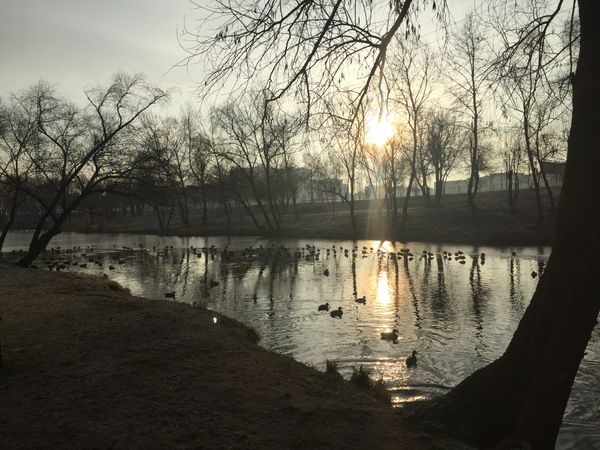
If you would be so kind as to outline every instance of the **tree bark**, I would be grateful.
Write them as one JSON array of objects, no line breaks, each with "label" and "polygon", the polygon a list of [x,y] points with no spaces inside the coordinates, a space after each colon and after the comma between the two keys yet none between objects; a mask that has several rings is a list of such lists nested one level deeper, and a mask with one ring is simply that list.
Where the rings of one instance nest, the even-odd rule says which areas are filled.
[{"label": "tree bark", "polygon": [[422,420],[433,420],[460,438],[481,446],[493,445],[504,440],[516,439],[530,444],[533,449],[553,449],[576,373],[600,311],[600,280],[597,276],[600,266],[597,255],[600,250],[600,209],[581,200],[585,198],[597,199],[600,194],[600,153],[597,149],[600,135],[595,112],[600,100],[600,53],[596,50],[600,43],[600,28],[594,23],[600,14],[600,3],[593,0],[579,0],[581,31],[580,55],[573,90],[573,113],[564,183],[560,199],[557,220],[557,234],[547,266],[533,297],[504,355],[486,367],[474,373],[447,394],[415,407],[412,414]]}]

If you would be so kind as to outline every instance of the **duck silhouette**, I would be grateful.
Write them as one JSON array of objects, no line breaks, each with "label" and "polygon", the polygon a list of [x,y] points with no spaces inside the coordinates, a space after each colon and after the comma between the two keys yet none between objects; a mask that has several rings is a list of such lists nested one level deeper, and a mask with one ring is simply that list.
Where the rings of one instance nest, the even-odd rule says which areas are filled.
[{"label": "duck silhouette", "polygon": [[416,355],[419,353],[417,351],[413,350],[412,353],[412,355],[406,358],[406,366],[410,368],[411,367],[413,367],[417,365],[417,359]]},{"label": "duck silhouette", "polygon": [[398,337],[398,329],[394,329],[390,332],[382,332],[381,335],[381,340],[385,340],[394,342],[397,341]]},{"label": "duck silhouette", "polygon": [[330,312],[330,316],[333,318],[339,318],[341,319],[343,315],[343,311],[341,306],[336,310],[334,310]]},{"label": "duck silhouette", "polygon": [[329,304],[327,301],[327,303],[319,305],[318,307],[318,311],[329,311]]}]

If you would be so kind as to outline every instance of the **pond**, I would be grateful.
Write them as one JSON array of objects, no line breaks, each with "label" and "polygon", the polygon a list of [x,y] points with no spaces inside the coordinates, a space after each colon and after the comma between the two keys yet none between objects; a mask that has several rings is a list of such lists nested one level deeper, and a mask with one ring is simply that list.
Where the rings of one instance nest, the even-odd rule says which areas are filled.
[{"label": "pond", "polygon": [[[503,353],[531,298],[550,251],[548,247],[505,248],[380,241],[281,239],[276,240],[246,237],[166,237],[151,235],[62,233],[49,246],[62,251],[44,255],[36,264],[42,269],[48,265],[63,264],[67,269],[93,274],[107,274],[137,295],[164,300],[167,293],[177,301],[201,305],[239,320],[255,329],[261,337],[260,344],[267,349],[287,355],[323,370],[327,360],[335,361],[345,377],[361,365],[371,369],[374,377],[383,379],[392,394],[394,405],[442,394],[475,370],[489,363]],[[595,330],[575,383],[559,437],[558,448],[600,448],[600,386],[597,381],[600,370],[600,333]],[[6,243],[5,254],[27,247],[29,233],[11,233]],[[414,350],[418,350],[418,365],[408,370],[404,360]],[[317,308],[327,302],[332,310],[343,309],[342,319],[331,317],[329,312]],[[381,340],[381,332],[399,331],[397,342]],[[364,297],[364,304],[355,301]]]}]

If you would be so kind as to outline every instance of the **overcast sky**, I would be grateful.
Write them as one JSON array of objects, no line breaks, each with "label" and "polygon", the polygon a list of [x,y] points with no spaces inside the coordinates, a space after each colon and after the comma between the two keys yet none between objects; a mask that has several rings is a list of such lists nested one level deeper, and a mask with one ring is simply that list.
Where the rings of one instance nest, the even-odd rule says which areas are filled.
[{"label": "overcast sky", "polygon": [[[202,64],[191,66],[189,71],[182,67],[171,68],[186,55],[177,42],[177,34],[186,21],[194,29],[194,21],[204,16],[187,0],[0,0],[0,97],[6,97],[9,93],[22,90],[42,79],[52,82],[60,93],[76,103],[85,104],[84,87],[108,82],[114,72],[144,73],[149,81],[162,87],[176,87],[179,94],[173,94],[173,106],[196,99],[193,86],[202,79]],[[472,0],[454,0],[449,2],[459,18]],[[431,25],[423,21],[424,31]]]},{"label": "overcast sky", "polygon": [[189,72],[184,68],[169,69],[185,55],[177,41],[177,30],[181,28],[185,18],[198,17],[187,0],[0,0],[0,96],[5,98],[8,93],[21,90],[43,78],[55,84],[60,93],[77,102],[83,102],[82,88],[101,82],[106,82],[117,70],[132,73],[143,72],[150,81],[164,87],[177,85],[187,98],[192,94],[194,82],[200,79],[200,67],[195,67]]}]

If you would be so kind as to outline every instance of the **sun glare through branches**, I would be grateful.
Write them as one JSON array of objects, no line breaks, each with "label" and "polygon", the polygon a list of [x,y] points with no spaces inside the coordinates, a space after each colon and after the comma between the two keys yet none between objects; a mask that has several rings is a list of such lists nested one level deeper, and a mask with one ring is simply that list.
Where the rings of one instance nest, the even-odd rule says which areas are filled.
[{"label": "sun glare through branches", "polygon": [[394,133],[394,129],[393,118],[391,114],[387,114],[385,113],[381,115],[372,112],[367,114],[365,128],[365,135],[367,143],[374,145],[381,148],[391,138]]}]

